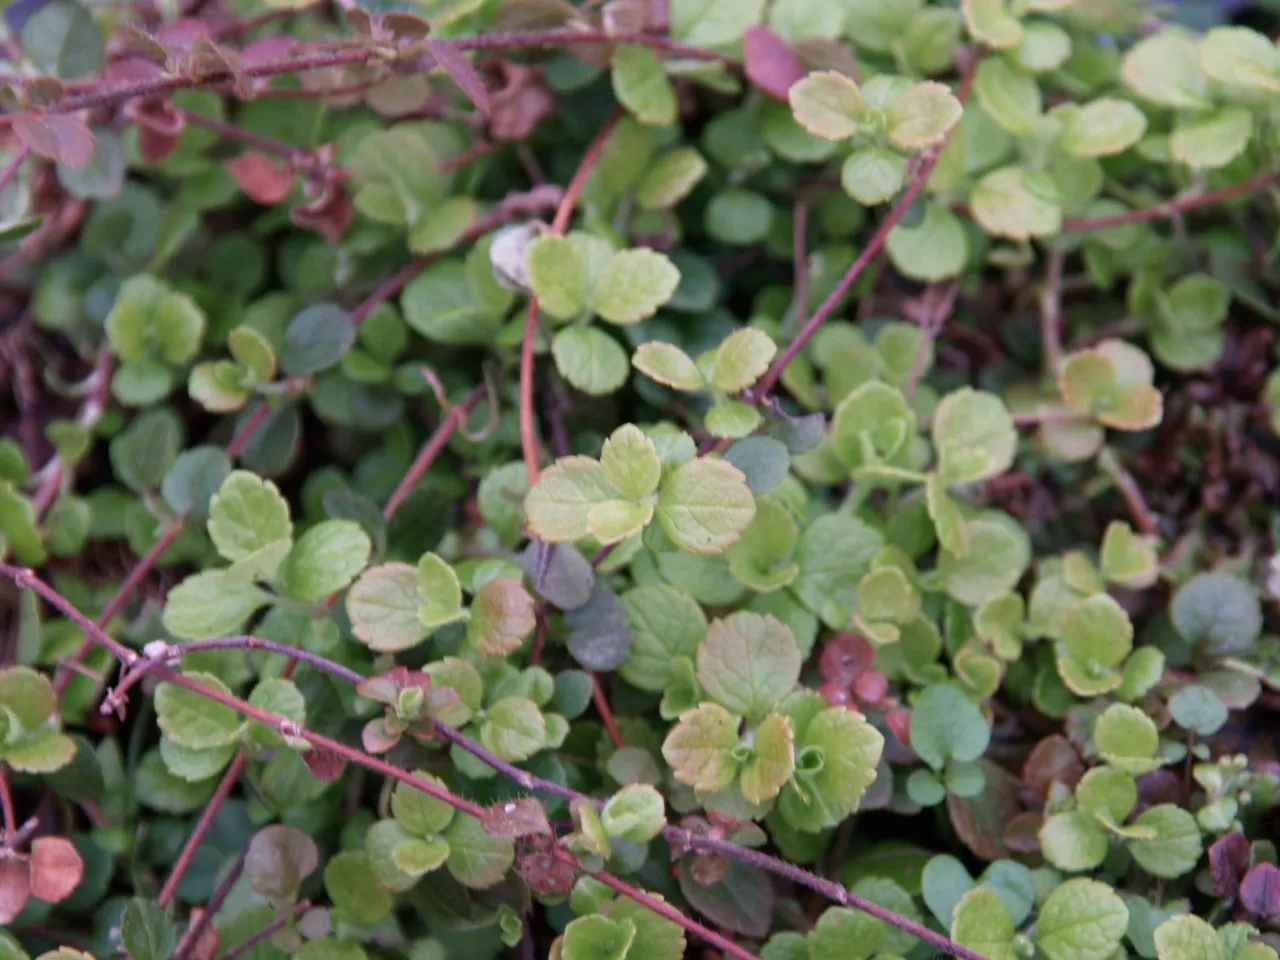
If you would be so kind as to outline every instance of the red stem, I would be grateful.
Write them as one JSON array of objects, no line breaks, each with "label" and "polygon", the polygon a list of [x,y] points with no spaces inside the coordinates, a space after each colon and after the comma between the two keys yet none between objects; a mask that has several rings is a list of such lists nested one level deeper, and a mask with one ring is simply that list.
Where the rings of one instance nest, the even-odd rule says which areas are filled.
[{"label": "red stem", "polygon": [[721,934],[686,916],[670,905],[606,872],[582,871],[588,875],[653,912],[675,923],[696,936],[739,960],[761,960],[758,956],[743,948]]},{"label": "red stem", "polygon": [[[519,393],[519,418],[522,452],[530,485],[536,484],[539,476],[537,431],[534,420],[535,413],[533,392],[534,350],[538,321],[537,298],[531,297],[528,304],[521,353]],[[563,234],[568,226],[578,199],[590,173],[598,161],[606,141],[622,114],[616,109],[590,143],[564,193],[550,228],[553,234]]]},{"label": "red stem", "polygon": [[[194,842],[189,838],[181,851],[160,892],[157,899],[160,906],[165,907],[170,903],[204,836],[212,825],[215,816],[235,783],[247,760],[247,753],[243,750],[238,750],[210,800],[204,809],[192,835]],[[210,693],[218,693],[218,691],[208,688]]]},{"label": "red stem", "polygon": [[9,848],[13,845],[17,828],[15,811],[7,771],[4,765],[0,763],[0,808],[3,814],[4,836],[4,847]]},{"label": "red stem", "polygon": [[383,509],[383,517],[389,520],[413,488],[438,457],[454,432],[464,421],[486,392],[484,386],[476,388],[460,403],[449,409],[440,425],[408,469]]},{"label": "red stem", "polygon": [[1180,213],[1215,204],[1269,187],[1280,182],[1280,170],[1263,173],[1243,181],[1203,193],[1186,195],[1147,207],[1105,216],[1064,221],[1061,228],[1063,233],[1093,230],[1158,219],[1170,218]]},{"label": "red stem", "polygon": [[273,935],[293,920],[311,908],[311,900],[303,900],[297,904],[291,915],[278,918],[221,955],[217,960],[234,960]]}]

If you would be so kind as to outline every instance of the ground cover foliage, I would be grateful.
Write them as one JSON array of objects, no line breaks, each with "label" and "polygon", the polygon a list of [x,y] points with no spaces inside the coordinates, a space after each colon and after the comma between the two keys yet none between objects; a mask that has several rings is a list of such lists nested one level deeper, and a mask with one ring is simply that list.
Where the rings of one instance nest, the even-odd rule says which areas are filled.
[{"label": "ground cover foliage", "polygon": [[1072,960],[1275,960],[1280,926],[1276,513],[1280,379],[1273,357],[1280,52],[1268,10],[1092,0],[418,0],[412,3],[18,1],[5,6],[0,188],[0,958],[161,960],[482,960],[503,955],[581,960],[961,958]]}]

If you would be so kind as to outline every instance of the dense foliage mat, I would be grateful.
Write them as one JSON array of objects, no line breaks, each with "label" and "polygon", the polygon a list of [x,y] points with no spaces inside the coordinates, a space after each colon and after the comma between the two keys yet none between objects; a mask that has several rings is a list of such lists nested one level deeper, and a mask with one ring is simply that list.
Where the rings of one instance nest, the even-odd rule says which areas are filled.
[{"label": "dense foliage mat", "polygon": [[0,272],[0,959],[484,960],[501,955],[575,960],[982,958],[993,960],[1275,960],[1280,936],[1280,643],[1274,633],[1280,369],[1274,371],[1280,58],[1267,10],[1190,6],[1175,15],[1125,0],[515,0],[90,2],[18,0],[4,7]]}]

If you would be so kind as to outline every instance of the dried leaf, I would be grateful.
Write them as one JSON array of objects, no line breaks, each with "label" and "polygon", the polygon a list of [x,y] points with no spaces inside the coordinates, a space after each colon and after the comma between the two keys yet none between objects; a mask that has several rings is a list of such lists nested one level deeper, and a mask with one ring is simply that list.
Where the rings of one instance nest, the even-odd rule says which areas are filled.
[{"label": "dried leaf", "polygon": [[79,884],[84,874],[84,863],[78,851],[70,841],[61,837],[39,837],[32,842],[30,871],[31,875],[31,893],[39,899],[51,903],[59,902],[69,896]]},{"label": "dried leaf", "polygon": [[262,206],[271,206],[281,202],[288,194],[293,184],[293,172],[287,163],[274,160],[259,152],[247,151],[225,162],[225,168],[245,194]]},{"label": "dried leaf", "polygon": [[486,832],[493,835],[513,838],[537,834],[551,834],[551,829],[542,803],[533,797],[524,797],[497,802],[485,808],[481,820]]}]

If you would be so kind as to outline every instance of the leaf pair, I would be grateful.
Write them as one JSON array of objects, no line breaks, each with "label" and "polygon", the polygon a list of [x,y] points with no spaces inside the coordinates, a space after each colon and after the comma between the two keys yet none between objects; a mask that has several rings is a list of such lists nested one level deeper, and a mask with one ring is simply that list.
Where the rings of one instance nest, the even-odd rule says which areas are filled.
[{"label": "leaf pair", "polygon": [[1078,413],[1093,416],[1104,425],[1121,430],[1143,430],[1159,424],[1162,414],[1162,395],[1152,384],[1154,371],[1149,359],[1141,350],[1123,341],[1107,340],[1090,349],[1073,354],[1067,358],[1059,374],[1059,388],[1068,406]]},{"label": "leaf pair", "polygon": [[276,366],[275,353],[268,340],[253,327],[241,325],[228,334],[228,346],[233,360],[199,363],[191,372],[188,389],[193,399],[210,412],[223,413],[240,409],[257,388],[269,382],[275,374]]}]

